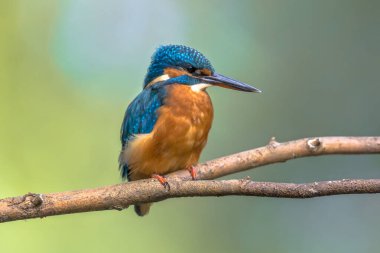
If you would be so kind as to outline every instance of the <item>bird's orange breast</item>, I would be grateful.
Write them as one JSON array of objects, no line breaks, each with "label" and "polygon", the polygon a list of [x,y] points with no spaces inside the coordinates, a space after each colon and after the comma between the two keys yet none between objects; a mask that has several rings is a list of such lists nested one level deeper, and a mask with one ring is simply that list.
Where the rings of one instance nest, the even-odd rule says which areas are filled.
[{"label": "bird's orange breast", "polygon": [[147,134],[139,135],[130,143],[122,156],[126,159],[131,170],[131,179],[135,180],[149,177],[153,174],[164,174],[181,169],[187,168],[197,163],[202,150],[206,144],[209,131],[211,127],[213,116],[213,110],[211,101],[209,95],[204,91],[193,91],[190,86],[184,85],[171,85],[167,87],[167,96],[164,101],[164,105],[159,108],[157,121],[151,133]]}]

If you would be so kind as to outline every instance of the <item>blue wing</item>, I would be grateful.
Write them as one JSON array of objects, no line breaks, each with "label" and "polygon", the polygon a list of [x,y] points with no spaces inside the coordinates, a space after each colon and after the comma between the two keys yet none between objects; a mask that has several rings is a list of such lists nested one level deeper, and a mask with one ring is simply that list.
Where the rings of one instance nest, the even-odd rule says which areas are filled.
[{"label": "blue wing", "polygon": [[[165,87],[160,87],[154,85],[143,90],[132,102],[128,107],[126,112],[124,118],[121,128],[121,134],[122,152],[127,147],[129,142],[138,134],[143,134],[151,132],[157,120],[157,109],[163,105],[163,101],[165,96]],[[128,164],[120,162],[120,166],[121,174],[123,178],[128,177],[129,171]]]}]

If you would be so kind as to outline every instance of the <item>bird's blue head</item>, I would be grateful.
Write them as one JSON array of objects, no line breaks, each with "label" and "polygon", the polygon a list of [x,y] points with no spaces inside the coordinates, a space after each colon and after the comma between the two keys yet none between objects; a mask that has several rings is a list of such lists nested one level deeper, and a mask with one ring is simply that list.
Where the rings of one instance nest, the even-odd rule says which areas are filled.
[{"label": "bird's blue head", "polygon": [[147,72],[144,83],[144,88],[149,87],[154,84],[160,82],[164,82],[166,85],[175,83],[189,85],[199,90],[202,90],[210,86],[215,85],[227,88],[250,92],[261,92],[260,90],[251,86],[233,79],[217,74],[210,62],[203,54],[192,48],[181,45],[166,45],[158,48],[152,57],[151,63]]}]

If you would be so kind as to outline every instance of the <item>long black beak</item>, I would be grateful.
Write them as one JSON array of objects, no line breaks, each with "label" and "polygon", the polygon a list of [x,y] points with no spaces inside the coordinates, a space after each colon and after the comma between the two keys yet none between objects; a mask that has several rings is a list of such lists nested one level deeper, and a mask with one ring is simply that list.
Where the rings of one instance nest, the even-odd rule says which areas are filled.
[{"label": "long black beak", "polygon": [[205,76],[201,78],[203,82],[210,84],[223,87],[226,88],[243,91],[248,92],[250,92],[261,93],[262,91],[256,88],[244,83],[222,75],[215,73],[213,75],[209,76]]}]

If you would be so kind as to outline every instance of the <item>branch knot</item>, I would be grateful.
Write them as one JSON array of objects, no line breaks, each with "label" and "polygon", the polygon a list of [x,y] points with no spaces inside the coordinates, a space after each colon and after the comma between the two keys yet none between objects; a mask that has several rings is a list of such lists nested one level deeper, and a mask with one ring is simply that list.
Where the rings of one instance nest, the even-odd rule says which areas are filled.
[{"label": "branch knot", "polygon": [[319,138],[312,138],[314,139],[309,139],[307,142],[307,146],[310,151],[315,152],[320,148],[322,143],[321,142]]}]

